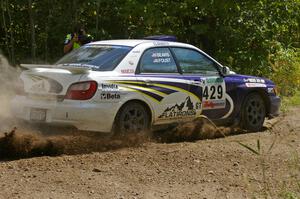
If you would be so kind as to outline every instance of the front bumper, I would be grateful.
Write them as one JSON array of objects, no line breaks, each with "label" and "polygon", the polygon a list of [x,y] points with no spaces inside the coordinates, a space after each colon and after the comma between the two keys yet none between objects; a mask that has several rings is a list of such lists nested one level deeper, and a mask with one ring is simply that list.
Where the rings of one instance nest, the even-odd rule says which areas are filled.
[{"label": "front bumper", "polygon": [[61,102],[46,100],[39,100],[29,99],[25,96],[16,96],[11,103],[11,108],[13,113],[15,117],[28,121],[33,122],[30,115],[33,109],[40,109],[45,110],[46,113],[45,120],[40,122],[44,123],[56,125],[74,126],[80,130],[92,131],[107,132],[111,132],[111,131],[118,106],[116,106],[116,103],[96,103],[92,101],[87,101],[83,102],[72,100],[65,100]]},{"label": "front bumper", "polygon": [[270,105],[268,117],[271,118],[273,118],[279,115],[280,109],[281,101],[280,97],[273,95],[275,96],[270,96]]}]

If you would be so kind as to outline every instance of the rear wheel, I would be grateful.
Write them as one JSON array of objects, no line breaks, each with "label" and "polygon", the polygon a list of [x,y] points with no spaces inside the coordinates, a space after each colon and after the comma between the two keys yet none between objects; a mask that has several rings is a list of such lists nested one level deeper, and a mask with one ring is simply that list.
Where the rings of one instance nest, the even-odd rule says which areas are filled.
[{"label": "rear wheel", "polygon": [[140,133],[149,130],[150,122],[150,117],[148,112],[145,106],[140,103],[136,102],[130,102],[126,104],[120,109],[120,110],[117,115],[115,122],[114,134],[117,135],[125,135],[131,133]]},{"label": "rear wheel", "polygon": [[243,104],[242,110],[241,127],[246,130],[248,130],[254,132],[261,130],[265,119],[266,113],[265,103],[260,95],[256,93],[250,93],[246,98]]}]

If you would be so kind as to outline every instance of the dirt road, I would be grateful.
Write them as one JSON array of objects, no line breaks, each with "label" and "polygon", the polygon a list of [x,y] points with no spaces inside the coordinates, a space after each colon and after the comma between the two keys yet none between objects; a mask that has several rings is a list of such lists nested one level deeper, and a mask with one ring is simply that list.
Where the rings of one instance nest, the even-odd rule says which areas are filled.
[{"label": "dirt road", "polygon": [[[126,147],[108,151],[93,147],[88,150],[80,150],[74,155],[63,155],[52,157],[48,156],[6,161],[0,161],[0,198],[151,198],[245,198],[262,197],[275,198],[293,196],[300,196],[300,156],[300,107],[289,110],[286,116],[267,122],[266,126],[272,126],[268,123],[276,124],[270,129],[262,132],[230,136],[223,138],[190,142],[168,143],[147,142],[135,147]],[[257,140],[260,140],[260,156],[245,147],[241,146],[238,141],[257,150]]]}]

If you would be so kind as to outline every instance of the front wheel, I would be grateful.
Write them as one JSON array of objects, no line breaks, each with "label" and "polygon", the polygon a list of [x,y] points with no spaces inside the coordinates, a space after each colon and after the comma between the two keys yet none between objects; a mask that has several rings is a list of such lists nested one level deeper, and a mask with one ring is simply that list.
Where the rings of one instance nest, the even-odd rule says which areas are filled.
[{"label": "front wheel", "polygon": [[135,102],[130,102],[126,104],[119,110],[115,120],[114,134],[117,135],[125,135],[131,133],[140,133],[148,130],[150,125],[150,117],[148,112],[145,106],[144,107],[141,103]]},{"label": "front wheel", "polygon": [[248,130],[254,132],[258,131],[262,129],[266,114],[266,110],[264,101],[260,95],[256,93],[250,93],[246,98],[243,104],[242,111],[241,125],[240,125],[243,129]]}]

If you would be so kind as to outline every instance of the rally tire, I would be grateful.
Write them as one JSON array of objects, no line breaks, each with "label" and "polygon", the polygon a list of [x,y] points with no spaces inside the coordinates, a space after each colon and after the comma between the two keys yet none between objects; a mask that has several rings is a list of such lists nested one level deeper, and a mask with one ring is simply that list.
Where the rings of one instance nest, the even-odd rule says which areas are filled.
[{"label": "rally tire", "polygon": [[148,112],[146,107],[141,103],[132,101],[134,102],[129,102],[122,106],[117,115],[115,121],[113,133],[115,135],[124,135],[136,133],[142,133],[148,131],[150,127],[150,116]]},{"label": "rally tire", "polygon": [[247,130],[251,132],[256,132],[262,129],[266,114],[266,109],[264,101],[261,96],[257,93],[250,93],[245,99],[243,105],[242,110],[241,125],[240,123],[241,128]]}]

